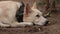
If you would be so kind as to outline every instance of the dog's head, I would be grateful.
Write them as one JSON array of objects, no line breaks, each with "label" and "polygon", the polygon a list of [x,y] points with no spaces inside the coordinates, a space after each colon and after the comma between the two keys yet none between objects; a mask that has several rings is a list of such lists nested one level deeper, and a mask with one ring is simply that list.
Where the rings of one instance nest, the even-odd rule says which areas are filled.
[{"label": "dog's head", "polygon": [[42,12],[37,9],[36,6],[36,1],[31,8],[28,4],[26,4],[24,14],[24,21],[28,22],[32,22],[38,25],[46,25],[48,22],[48,20],[42,16]]}]

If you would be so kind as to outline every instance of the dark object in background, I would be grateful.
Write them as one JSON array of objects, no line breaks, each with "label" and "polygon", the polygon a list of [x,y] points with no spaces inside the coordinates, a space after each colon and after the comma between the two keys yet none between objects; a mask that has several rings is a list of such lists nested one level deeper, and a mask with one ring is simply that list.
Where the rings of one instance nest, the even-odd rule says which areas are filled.
[{"label": "dark object in background", "polygon": [[24,7],[25,6],[23,2],[21,2],[22,4],[18,10],[16,14],[16,20],[19,22],[23,22],[23,19]]}]

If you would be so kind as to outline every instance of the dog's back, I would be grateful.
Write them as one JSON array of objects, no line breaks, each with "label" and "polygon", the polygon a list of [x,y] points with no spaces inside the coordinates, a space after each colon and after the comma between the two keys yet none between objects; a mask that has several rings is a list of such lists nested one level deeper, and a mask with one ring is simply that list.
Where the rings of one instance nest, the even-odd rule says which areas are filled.
[{"label": "dog's back", "polygon": [[[17,20],[15,18],[17,17],[15,17],[17,9],[19,9],[21,5],[21,3],[12,1],[0,1],[0,23],[5,23],[9,24],[9,23],[13,24],[11,23]],[[0,25],[1,25],[2,24],[0,24]]]}]

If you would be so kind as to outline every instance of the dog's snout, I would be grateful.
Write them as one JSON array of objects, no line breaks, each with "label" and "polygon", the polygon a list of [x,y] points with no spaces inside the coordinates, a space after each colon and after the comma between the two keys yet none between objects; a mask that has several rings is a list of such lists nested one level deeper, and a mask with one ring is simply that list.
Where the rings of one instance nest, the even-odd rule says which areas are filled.
[{"label": "dog's snout", "polygon": [[48,26],[47,25],[49,21],[46,21],[44,25],[44,26]]}]

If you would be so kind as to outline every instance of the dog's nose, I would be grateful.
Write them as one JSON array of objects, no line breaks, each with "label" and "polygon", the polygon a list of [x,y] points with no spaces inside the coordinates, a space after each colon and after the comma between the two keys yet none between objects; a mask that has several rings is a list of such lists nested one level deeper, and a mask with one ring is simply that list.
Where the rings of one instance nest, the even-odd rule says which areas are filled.
[{"label": "dog's nose", "polygon": [[48,26],[47,25],[49,21],[46,21],[44,25],[44,26]]}]

